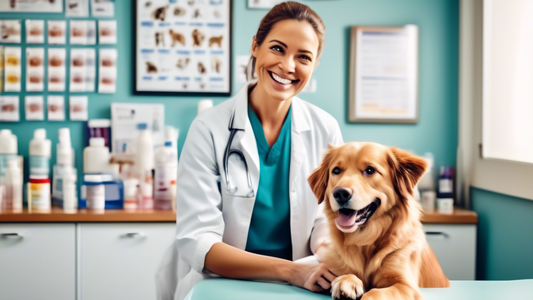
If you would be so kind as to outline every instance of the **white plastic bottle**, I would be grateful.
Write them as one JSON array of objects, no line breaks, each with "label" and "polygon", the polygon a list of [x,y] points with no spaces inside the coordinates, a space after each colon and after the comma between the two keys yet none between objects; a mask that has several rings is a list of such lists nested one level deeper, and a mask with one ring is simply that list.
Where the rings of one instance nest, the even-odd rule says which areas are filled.
[{"label": "white plastic bottle", "polygon": [[141,207],[144,209],[153,209],[153,182],[152,171],[154,167],[154,152],[153,141],[151,132],[147,127],[147,123],[139,123],[137,127],[139,132],[134,144],[135,148],[134,172],[134,176],[139,179],[139,182],[142,195],[142,200]]},{"label": "white plastic bottle", "polygon": [[172,207],[175,208],[176,206],[176,201],[177,193],[176,186],[177,188],[176,181],[177,177],[178,157],[178,147],[179,129],[176,128],[172,126],[166,126],[165,137],[165,141],[167,142],[171,142],[171,148],[175,157],[175,162],[176,172],[175,172],[171,174],[175,174],[174,182],[171,187],[172,198],[173,204],[172,202]]},{"label": "white plastic bottle", "polygon": [[177,171],[177,156],[172,148],[172,142],[166,141],[164,147],[160,147],[157,151],[155,156],[156,164],[155,168],[154,201],[154,208],[160,210],[173,210],[173,198],[174,194],[173,191],[176,187]]},{"label": "white plastic bottle", "polygon": [[50,162],[49,162],[51,155],[51,141],[48,139],[46,139],[46,129],[36,129],[34,132],[34,138],[30,141],[29,148],[29,161],[30,175],[43,175],[48,177],[50,172]]},{"label": "white plastic bottle", "polygon": [[2,184],[5,173],[5,171],[8,167],[8,161],[17,156],[17,137],[12,134],[11,130],[6,129],[2,129],[0,132],[0,184]]},{"label": "white plastic bottle", "polygon": [[66,213],[75,213],[78,207],[78,203],[76,185],[77,178],[76,174],[76,170],[70,166],[65,166],[63,171],[62,178],[62,190],[63,204],[63,208]]},{"label": "white plastic bottle", "polygon": [[8,161],[8,167],[5,173],[6,200],[6,208],[11,209],[15,212],[22,212],[23,206],[23,191],[22,172],[18,165],[18,162],[16,158],[14,158]]},{"label": "white plastic bottle", "polygon": [[52,192],[52,196],[53,200],[62,203],[63,199],[63,176],[65,168],[72,168],[74,161],[74,150],[71,145],[70,131],[69,128],[60,128],[59,131],[59,142],[56,147],[57,153],[56,165],[54,167],[53,171]]},{"label": "white plastic bottle", "polygon": [[84,174],[91,174],[106,173],[109,171],[109,167],[110,155],[108,147],[105,147],[105,140],[102,138],[91,138],[89,141],[89,146],[84,149],[83,154],[83,168]]}]

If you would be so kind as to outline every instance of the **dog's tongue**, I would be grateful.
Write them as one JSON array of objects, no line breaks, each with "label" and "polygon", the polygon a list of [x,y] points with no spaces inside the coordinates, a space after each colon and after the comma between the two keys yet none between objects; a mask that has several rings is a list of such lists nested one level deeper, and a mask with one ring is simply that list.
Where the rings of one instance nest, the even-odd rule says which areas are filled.
[{"label": "dog's tongue", "polygon": [[339,213],[337,218],[336,220],[339,225],[346,227],[350,227],[350,226],[354,225],[356,218],[357,215],[355,211],[354,211],[350,214]]}]

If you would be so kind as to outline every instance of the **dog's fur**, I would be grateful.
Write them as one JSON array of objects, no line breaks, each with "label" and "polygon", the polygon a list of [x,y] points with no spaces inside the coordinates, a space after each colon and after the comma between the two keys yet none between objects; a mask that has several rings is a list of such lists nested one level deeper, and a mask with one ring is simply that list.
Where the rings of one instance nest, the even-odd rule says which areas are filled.
[{"label": "dog's fur", "polygon": [[[420,204],[413,198],[413,190],[427,168],[427,161],[408,152],[397,148],[391,148],[375,143],[364,143],[352,142],[339,147],[330,146],[321,164],[307,180],[320,203],[324,202],[324,211],[328,221],[331,236],[331,240],[327,246],[326,256],[322,258],[331,271],[338,276],[332,283],[331,291],[333,298],[364,299],[424,299],[419,292],[419,287],[449,287],[449,281],[445,276],[433,252],[427,243],[420,219],[421,215]],[[361,211],[373,202],[380,203],[374,213],[361,226],[354,223],[353,227],[342,227],[336,220],[342,207]],[[348,202],[343,204],[335,199],[334,189],[341,187],[352,193]],[[371,175],[367,172],[370,166],[376,171]]]}]

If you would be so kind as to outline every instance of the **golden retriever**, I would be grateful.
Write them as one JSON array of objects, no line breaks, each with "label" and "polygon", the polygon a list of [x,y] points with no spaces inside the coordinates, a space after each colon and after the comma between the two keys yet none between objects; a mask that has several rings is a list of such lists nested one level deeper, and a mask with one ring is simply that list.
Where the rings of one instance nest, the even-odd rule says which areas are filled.
[{"label": "golden retriever", "polygon": [[411,299],[424,299],[419,292],[419,287],[449,287],[449,281],[445,276],[433,252],[427,243],[420,219],[421,215],[420,204],[413,198],[413,189],[427,168],[427,163],[424,159],[404,150],[366,142],[352,142],[339,147],[330,146],[321,164],[307,179],[320,204],[324,201],[324,211],[328,221],[331,238],[323,261],[337,277],[331,284],[331,291],[333,299],[386,299],[390,300]]}]

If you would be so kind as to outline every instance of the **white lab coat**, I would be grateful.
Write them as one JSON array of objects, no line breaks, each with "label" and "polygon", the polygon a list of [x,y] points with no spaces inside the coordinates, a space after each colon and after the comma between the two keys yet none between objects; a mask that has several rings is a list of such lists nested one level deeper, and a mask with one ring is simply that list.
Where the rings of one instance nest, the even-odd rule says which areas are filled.
[{"label": "white lab coat", "polygon": [[[240,149],[245,156],[251,176],[253,189],[257,192],[259,177],[259,159],[256,141],[248,116],[248,87],[256,82],[249,82],[236,96],[203,113],[194,120],[190,128],[181,154],[177,180],[177,221],[176,238],[173,244],[165,253],[156,277],[156,281],[159,299],[173,299],[182,300],[194,285],[203,279],[215,275],[203,269],[205,256],[215,242],[223,242],[241,249],[245,249],[255,198],[242,198],[230,196],[226,193],[226,183],[223,164],[224,154],[230,133],[228,127],[231,115],[235,112],[233,127],[243,129],[237,132],[232,143],[232,149]],[[290,198],[290,220],[293,258],[295,260],[309,256],[324,239],[328,229],[321,209],[307,182],[307,178],[320,163],[328,144],[338,145],[342,143],[342,137],[338,123],[333,117],[324,111],[294,96],[292,102],[290,178],[289,186]],[[232,155],[230,161],[230,182],[234,185],[247,187],[243,162],[231,164],[239,160],[237,155]],[[216,185],[220,177],[221,193]],[[231,175],[237,173],[237,178]]]}]

